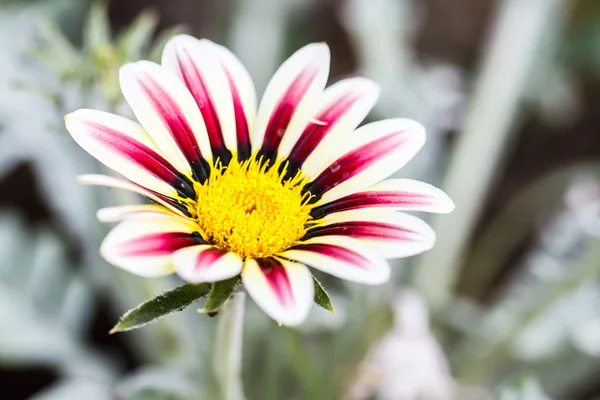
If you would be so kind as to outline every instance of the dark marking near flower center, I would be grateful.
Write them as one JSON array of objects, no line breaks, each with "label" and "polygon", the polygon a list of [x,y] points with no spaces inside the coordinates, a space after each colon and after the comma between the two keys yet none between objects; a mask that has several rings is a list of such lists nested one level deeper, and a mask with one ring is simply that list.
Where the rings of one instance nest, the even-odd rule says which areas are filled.
[{"label": "dark marking near flower center", "polygon": [[182,64],[183,57],[179,60],[178,67],[185,83],[195,100],[202,115],[205,124],[211,147],[214,159],[219,158],[224,166],[228,165],[232,157],[232,153],[226,147],[221,124],[212,98],[206,85],[205,78],[202,76],[201,71],[194,67],[194,63],[191,57],[185,50],[185,62]]},{"label": "dark marking near flower center", "polygon": [[138,83],[150,102],[164,122],[165,126],[170,132],[171,136],[188,162],[192,170],[194,177],[198,182],[202,183],[209,177],[210,166],[201,153],[193,131],[179,106],[164,89],[164,88],[149,75],[145,75],[143,79],[139,79]]},{"label": "dark marking near flower center", "polygon": [[306,68],[299,73],[278,101],[266,129],[263,142],[258,156],[263,156],[265,160],[269,160],[271,166],[277,157],[277,150],[296,110],[304,95],[305,95],[318,72],[318,68]]}]

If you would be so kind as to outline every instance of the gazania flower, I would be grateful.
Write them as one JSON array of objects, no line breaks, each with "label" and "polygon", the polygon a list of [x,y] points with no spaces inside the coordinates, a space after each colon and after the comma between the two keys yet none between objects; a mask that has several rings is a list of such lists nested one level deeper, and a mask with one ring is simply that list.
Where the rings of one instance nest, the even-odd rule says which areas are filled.
[{"label": "gazania flower", "polygon": [[355,130],[377,100],[378,86],[365,78],[345,79],[325,89],[330,57],[326,44],[311,44],[297,51],[279,68],[266,89],[257,112],[255,88],[245,68],[229,50],[209,41],[178,35],[166,45],[160,65],[145,60],[123,66],[120,72],[120,86],[139,123],[122,117],[93,110],[78,110],[66,117],[67,129],[82,148],[130,181],[96,174],[79,178],[85,183],[126,189],[145,195],[153,204],[123,206],[99,210],[100,221],[122,221],[105,239],[100,252],[107,261],[140,276],[155,277],[176,273],[188,282],[214,282],[240,276],[246,291],[267,314],[283,324],[292,325],[305,320],[313,301],[313,279],[309,267],[346,280],[379,285],[387,280],[391,271],[386,259],[414,255],[433,247],[436,235],[425,222],[398,210],[451,212],[454,204],[443,192],[427,184],[407,179],[385,179],[404,165],[422,148],[426,138],[422,125],[406,119],[391,119],[367,124]]}]

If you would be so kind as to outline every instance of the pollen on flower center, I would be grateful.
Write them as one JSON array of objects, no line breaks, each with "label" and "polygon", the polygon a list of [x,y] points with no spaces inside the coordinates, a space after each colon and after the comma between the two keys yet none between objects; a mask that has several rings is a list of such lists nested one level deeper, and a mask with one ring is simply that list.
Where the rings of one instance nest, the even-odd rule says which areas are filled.
[{"label": "pollen on flower center", "polygon": [[294,178],[285,179],[286,168],[278,161],[268,169],[268,163],[262,163],[254,157],[241,163],[234,160],[226,167],[217,167],[213,169],[209,178],[204,184],[196,187],[197,197],[197,221],[207,240],[212,244],[222,249],[234,252],[244,258],[258,258],[273,255],[284,250],[295,243],[305,234],[310,217],[309,193],[303,193],[304,180],[299,172]]}]

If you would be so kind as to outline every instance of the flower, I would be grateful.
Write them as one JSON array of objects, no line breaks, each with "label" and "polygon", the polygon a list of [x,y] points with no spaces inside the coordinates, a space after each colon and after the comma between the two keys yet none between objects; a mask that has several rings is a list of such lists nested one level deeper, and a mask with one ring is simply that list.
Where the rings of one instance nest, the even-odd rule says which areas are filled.
[{"label": "flower", "polygon": [[426,183],[405,179],[383,180],[407,163],[425,143],[425,130],[419,123],[405,119],[391,119],[368,124],[354,130],[374,105],[380,91],[375,83],[363,78],[347,78],[325,89],[330,60],[329,49],[324,43],[309,44],[292,55],[275,74],[266,89],[257,112],[255,88],[245,68],[228,49],[209,41],[183,35],[173,38],[164,49],[161,65],[143,60],[123,66],[120,71],[120,86],[139,123],[100,111],[81,109],[66,116],[66,125],[74,140],[94,157],[130,180],[100,175],[83,175],[80,182],[126,189],[146,196],[153,204],[123,206],[98,210],[98,218],[104,222],[123,221],[106,236],[100,253],[110,263],[141,276],[154,277],[176,273],[188,282],[216,282],[240,275],[246,291],[269,316],[283,324],[294,325],[305,320],[313,301],[313,279],[308,266],[343,279],[377,285],[387,281],[391,270],[385,258],[406,257],[432,248],[436,235],[424,221],[397,210],[450,212],[455,206],[443,192]]}]

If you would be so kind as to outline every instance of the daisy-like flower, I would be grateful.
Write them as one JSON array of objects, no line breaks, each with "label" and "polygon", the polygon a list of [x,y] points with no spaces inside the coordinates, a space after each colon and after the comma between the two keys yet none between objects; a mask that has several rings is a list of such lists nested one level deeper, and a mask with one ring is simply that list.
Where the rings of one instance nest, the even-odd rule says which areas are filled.
[{"label": "daisy-like flower", "polygon": [[426,183],[405,179],[385,179],[408,162],[426,142],[423,126],[408,119],[391,119],[367,124],[355,130],[373,106],[380,92],[376,84],[364,78],[347,78],[325,89],[330,59],[329,48],[323,43],[306,45],[285,61],[268,84],[257,111],[255,88],[245,68],[228,49],[209,41],[184,35],[173,38],[164,49],[161,65],[146,61],[127,64],[120,71],[120,86],[139,123],[105,112],[81,109],[66,116],[66,126],[76,142],[94,157],[129,180],[99,175],[85,175],[79,178],[85,183],[126,189],[146,196],[153,204],[123,206],[98,210],[98,218],[106,222],[123,221],[106,236],[100,253],[110,263],[141,276],[156,277],[175,273],[188,282],[215,282],[239,276],[247,292],[268,315],[286,326],[301,323],[307,316],[313,301],[314,289],[310,267],[343,279],[375,285],[387,281],[391,271],[386,259],[415,255],[433,247],[436,235],[425,222],[398,210],[449,213],[455,206],[443,192]]}]

